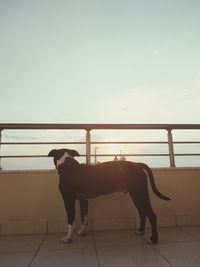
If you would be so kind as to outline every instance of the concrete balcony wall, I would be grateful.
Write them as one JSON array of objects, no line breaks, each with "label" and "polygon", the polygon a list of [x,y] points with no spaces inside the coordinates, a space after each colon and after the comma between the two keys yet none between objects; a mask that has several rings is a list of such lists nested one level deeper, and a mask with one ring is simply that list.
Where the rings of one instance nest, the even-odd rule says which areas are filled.
[{"label": "concrete balcony wall", "polygon": [[[67,221],[63,202],[58,189],[58,176],[56,171],[2,171],[0,174],[0,235],[15,234],[44,233],[62,232],[66,231]],[[171,197],[173,201],[165,201],[161,200],[154,195],[149,187],[153,209],[157,213],[158,219],[158,224],[160,227],[171,226],[194,225],[200,225],[200,211],[199,207],[200,199],[200,168],[163,168],[153,170],[157,186],[162,193]],[[109,229],[123,229],[134,228],[138,222],[138,217],[137,212],[129,196],[116,193],[111,195],[99,197],[89,201],[89,227],[94,230]],[[79,215],[76,218],[77,224],[81,223]],[[77,201],[77,213],[79,214],[79,207]]]}]

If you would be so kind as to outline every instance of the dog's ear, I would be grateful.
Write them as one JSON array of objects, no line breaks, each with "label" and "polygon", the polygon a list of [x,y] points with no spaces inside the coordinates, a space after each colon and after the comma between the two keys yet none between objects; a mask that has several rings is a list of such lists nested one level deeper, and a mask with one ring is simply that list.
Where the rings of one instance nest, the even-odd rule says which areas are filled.
[{"label": "dog's ear", "polygon": [[80,156],[80,155],[76,150],[66,149],[65,150],[69,155],[69,156],[73,157]]},{"label": "dog's ear", "polygon": [[57,151],[58,150],[54,149],[52,150],[48,153],[48,157],[56,157]]}]

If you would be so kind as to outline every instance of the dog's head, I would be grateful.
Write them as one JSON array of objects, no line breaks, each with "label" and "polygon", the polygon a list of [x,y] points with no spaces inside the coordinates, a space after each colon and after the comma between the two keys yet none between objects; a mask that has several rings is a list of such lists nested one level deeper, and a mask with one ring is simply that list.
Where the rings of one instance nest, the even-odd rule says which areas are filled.
[{"label": "dog's head", "polygon": [[53,157],[54,159],[54,163],[57,169],[58,167],[58,166],[64,163],[66,158],[69,157],[75,158],[73,157],[77,156],[81,156],[80,155],[76,150],[66,149],[54,149],[50,151],[48,155],[49,157]]}]

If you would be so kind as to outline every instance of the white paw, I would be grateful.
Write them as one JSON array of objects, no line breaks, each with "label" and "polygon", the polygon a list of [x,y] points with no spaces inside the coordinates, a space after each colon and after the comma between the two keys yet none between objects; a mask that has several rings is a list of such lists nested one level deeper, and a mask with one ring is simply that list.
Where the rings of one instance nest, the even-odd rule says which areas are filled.
[{"label": "white paw", "polygon": [[84,229],[80,228],[77,232],[77,235],[82,236],[86,235],[86,229]]},{"label": "white paw", "polygon": [[71,243],[72,242],[72,238],[68,236],[63,236],[65,237],[60,238],[60,242],[63,243],[68,244],[66,243]]},{"label": "white paw", "polygon": [[136,229],[135,234],[139,235],[143,235],[144,233],[144,232],[137,230]]}]

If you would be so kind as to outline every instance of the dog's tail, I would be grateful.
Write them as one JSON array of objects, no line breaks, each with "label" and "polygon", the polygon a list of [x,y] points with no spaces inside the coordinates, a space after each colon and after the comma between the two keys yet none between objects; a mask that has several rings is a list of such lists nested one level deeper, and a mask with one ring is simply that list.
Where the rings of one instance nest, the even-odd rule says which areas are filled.
[{"label": "dog's tail", "polygon": [[155,194],[156,195],[160,198],[164,200],[171,200],[170,198],[166,196],[159,192],[156,186],[153,174],[151,170],[146,164],[142,163],[140,163],[141,167],[147,172],[150,182],[152,189]]}]

